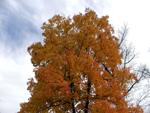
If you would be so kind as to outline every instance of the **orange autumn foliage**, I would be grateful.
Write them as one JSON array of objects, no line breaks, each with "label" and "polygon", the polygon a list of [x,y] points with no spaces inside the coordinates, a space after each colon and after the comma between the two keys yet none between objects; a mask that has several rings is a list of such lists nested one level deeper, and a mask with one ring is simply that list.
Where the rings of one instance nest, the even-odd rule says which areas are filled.
[{"label": "orange autumn foliage", "polygon": [[143,113],[143,110],[138,106],[133,106],[129,105],[125,98],[127,95],[127,91],[128,83],[135,79],[135,75],[130,72],[130,69],[120,67],[122,57],[120,53],[117,37],[114,36],[114,30],[108,22],[108,16],[104,16],[99,18],[94,11],[87,9],[84,14],[75,15],[71,18],[66,18],[62,16],[56,15],[52,18],[48,20],[48,22],[43,24],[42,28],[44,37],[43,42],[34,43],[27,49],[32,58],[31,60],[35,68],[35,77],[31,79],[28,83],[28,89],[32,95],[27,102],[21,104],[21,110],[17,113]]}]

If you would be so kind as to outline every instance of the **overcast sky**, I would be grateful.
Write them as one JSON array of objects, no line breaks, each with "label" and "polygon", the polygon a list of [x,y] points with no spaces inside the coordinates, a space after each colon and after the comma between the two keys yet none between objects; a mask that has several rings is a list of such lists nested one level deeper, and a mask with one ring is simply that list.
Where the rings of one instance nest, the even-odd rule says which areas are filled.
[{"label": "overcast sky", "polygon": [[150,4],[149,0],[0,0],[0,113],[16,113],[19,109],[19,103],[26,101],[29,96],[27,89],[26,91],[27,85],[26,86],[27,80],[33,76],[32,69],[32,65],[30,62],[30,57],[27,52],[26,49],[29,45],[36,41],[42,40],[42,32],[40,28],[43,22],[47,21],[47,19],[51,18],[55,14],[60,14],[66,16],[71,16],[80,12],[84,12],[85,8],[89,7],[90,8],[96,11],[99,16],[105,15],[109,15],[109,20],[113,27],[117,30],[123,25],[127,24],[129,29],[128,38],[128,42],[132,44],[135,48],[135,49],[138,54],[138,60],[137,64],[144,63],[150,66],[150,60],[149,62],[150,54],[150,27],[149,29],[150,23],[150,13],[147,12],[150,11]]}]

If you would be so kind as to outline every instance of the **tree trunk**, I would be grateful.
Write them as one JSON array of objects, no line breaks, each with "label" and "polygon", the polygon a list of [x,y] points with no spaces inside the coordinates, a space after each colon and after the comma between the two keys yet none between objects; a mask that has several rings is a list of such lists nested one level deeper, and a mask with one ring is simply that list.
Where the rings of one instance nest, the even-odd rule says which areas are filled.
[{"label": "tree trunk", "polygon": [[87,94],[88,94],[86,99],[85,106],[84,113],[88,113],[89,109],[89,102],[90,104],[89,98],[91,87],[91,82],[88,78],[87,87]]},{"label": "tree trunk", "polygon": [[[71,101],[72,109],[72,113],[76,113],[75,108],[74,102],[74,98],[72,96]],[[70,85],[70,90],[71,94],[73,94],[75,90],[74,82],[71,82]]]}]

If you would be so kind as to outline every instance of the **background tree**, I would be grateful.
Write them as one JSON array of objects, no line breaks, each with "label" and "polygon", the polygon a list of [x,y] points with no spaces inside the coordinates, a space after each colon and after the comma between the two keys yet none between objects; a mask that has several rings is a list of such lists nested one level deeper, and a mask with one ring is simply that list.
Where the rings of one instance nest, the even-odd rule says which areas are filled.
[{"label": "background tree", "polygon": [[130,69],[126,67],[122,68],[120,65],[122,64],[122,55],[120,51],[120,44],[117,37],[113,36],[114,30],[108,22],[108,16],[104,16],[99,18],[94,11],[87,9],[84,14],[75,15],[71,18],[67,18],[57,15],[50,19],[49,19],[47,23],[44,23],[42,28],[43,30],[44,41],[32,44],[28,49],[29,53],[32,57],[31,61],[35,67],[35,78],[30,79],[28,83],[28,89],[31,95],[28,102],[21,104],[21,108],[19,113],[49,113],[53,112],[60,113],[109,113],[143,113],[142,109],[138,106],[130,106],[125,99],[125,96],[127,96],[128,90],[128,84],[136,79],[135,75],[131,73]]},{"label": "background tree", "polygon": [[129,104],[133,104],[138,106],[142,106],[142,109],[143,107],[145,113],[149,113],[150,97],[150,91],[149,86],[150,72],[149,68],[145,65],[141,65],[141,63],[138,67],[138,65],[134,63],[136,62],[133,60],[137,60],[134,58],[138,55],[136,55],[134,49],[130,44],[130,47],[127,43],[127,37],[128,29],[127,25],[125,25],[120,29],[118,31],[119,44],[121,55],[122,53],[122,63],[121,67],[124,68],[130,68],[130,69],[136,76],[136,80],[131,81],[128,86],[128,90],[127,93],[128,93],[126,97],[129,103]]}]

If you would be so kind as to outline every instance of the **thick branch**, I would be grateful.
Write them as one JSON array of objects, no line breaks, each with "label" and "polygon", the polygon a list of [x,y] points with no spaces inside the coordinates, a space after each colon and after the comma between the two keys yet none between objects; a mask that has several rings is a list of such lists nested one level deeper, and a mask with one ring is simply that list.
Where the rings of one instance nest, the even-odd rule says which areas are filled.
[{"label": "thick branch", "polygon": [[139,79],[134,82],[130,87],[127,92],[128,93],[132,90],[135,85],[143,78],[145,69],[142,71],[142,73]]},{"label": "thick branch", "polygon": [[103,68],[104,66],[105,72],[106,70],[109,74],[110,75],[113,77],[113,74],[112,73],[105,64],[102,63]]}]

